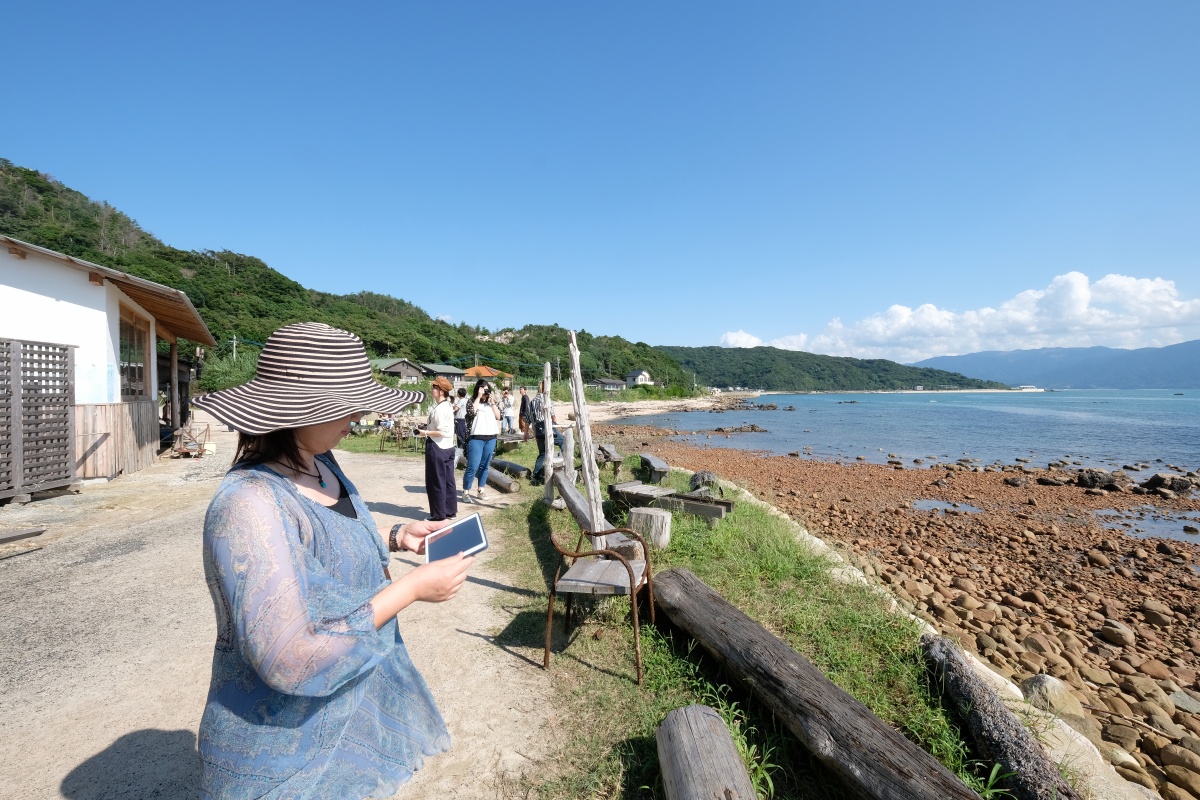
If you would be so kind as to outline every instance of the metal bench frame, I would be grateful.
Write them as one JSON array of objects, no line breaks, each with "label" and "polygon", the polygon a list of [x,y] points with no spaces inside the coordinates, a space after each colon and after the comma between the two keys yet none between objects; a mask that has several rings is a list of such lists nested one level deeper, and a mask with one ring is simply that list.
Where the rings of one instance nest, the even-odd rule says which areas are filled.
[{"label": "metal bench frame", "polygon": [[[558,566],[549,594],[546,629],[546,639],[543,668],[548,669],[549,665],[555,596],[561,591],[567,595],[564,632],[569,633],[572,615],[573,594],[626,594],[630,595],[638,685],[643,686],[642,657],[640,643],[640,623],[638,609],[637,594],[643,585],[647,586],[651,623],[655,621],[654,600],[649,551],[643,538],[638,532],[627,528],[615,528],[595,533],[581,532],[574,551],[568,551],[559,546],[551,531],[550,542],[563,559],[571,559],[565,574],[562,561]],[[627,583],[611,583],[598,587],[612,591],[597,591],[583,592],[560,588],[560,584],[569,578],[576,565],[583,559],[598,558],[607,557],[623,565],[628,579]],[[615,550],[607,549],[580,551],[585,536],[598,537],[611,533],[621,533],[637,541],[641,546],[645,561],[641,574],[636,576],[630,561]]]}]

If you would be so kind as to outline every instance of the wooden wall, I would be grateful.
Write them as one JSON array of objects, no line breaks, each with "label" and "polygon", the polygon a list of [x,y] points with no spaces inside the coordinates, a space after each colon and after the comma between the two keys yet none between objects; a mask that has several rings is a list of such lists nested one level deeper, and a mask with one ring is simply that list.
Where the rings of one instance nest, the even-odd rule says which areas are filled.
[{"label": "wooden wall", "polygon": [[76,453],[76,471],[79,479],[98,478],[113,478],[121,474],[133,473],[152,464],[156,460],[159,444],[159,423],[156,403],[152,400],[120,403],[81,405],[75,407]]}]

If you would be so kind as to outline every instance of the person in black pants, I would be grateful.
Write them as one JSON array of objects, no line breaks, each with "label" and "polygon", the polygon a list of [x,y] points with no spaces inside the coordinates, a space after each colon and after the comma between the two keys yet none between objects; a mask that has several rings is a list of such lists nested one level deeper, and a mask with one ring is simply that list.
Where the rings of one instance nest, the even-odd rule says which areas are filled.
[{"label": "person in black pants", "polygon": [[426,489],[429,501],[431,520],[454,519],[457,514],[457,494],[454,469],[455,449],[454,414],[449,398],[454,388],[445,377],[440,376],[432,383],[431,392],[435,403],[430,412],[426,430],[416,432],[426,437],[425,456],[425,471]]}]

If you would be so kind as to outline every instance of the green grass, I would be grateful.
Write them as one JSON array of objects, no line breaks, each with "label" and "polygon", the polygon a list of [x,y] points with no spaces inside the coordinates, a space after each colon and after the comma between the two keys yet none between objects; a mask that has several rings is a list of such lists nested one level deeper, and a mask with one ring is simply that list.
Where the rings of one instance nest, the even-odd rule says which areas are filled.
[{"label": "green grass", "polygon": [[[729,725],[761,797],[818,799],[842,797],[834,779],[773,718],[682,634],[650,626],[643,610],[642,640],[646,685],[637,689],[628,598],[578,602],[587,622],[564,636],[558,605],[551,658],[551,678],[566,730],[554,767],[528,788],[541,798],[661,798],[654,732],[668,711],[692,702],[716,707]],[[734,512],[715,525],[687,514],[674,514],[670,548],[654,553],[654,571],[684,566],[813,662],[823,673],[977,789],[987,786],[991,765],[973,759],[952,718],[930,690],[918,644],[919,628],[911,620],[888,612],[878,596],[867,588],[836,583],[829,575],[829,563],[798,544],[795,526],[754,503],[740,502]],[[547,541],[551,530],[568,549],[575,544],[579,529],[568,513],[552,511],[534,499],[497,514],[493,534],[506,545],[494,564],[521,586],[532,590],[508,628],[499,634],[500,643],[541,649],[544,639],[547,592],[559,560]],[[531,442],[507,459],[531,463],[537,452]],[[618,526],[625,521],[624,512],[606,505],[606,516]],[[673,471],[671,485],[687,491],[687,475]]]},{"label": "green grass", "polygon": [[401,440],[399,444],[394,440],[387,442],[381,452],[381,434],[370,431],[364,434],[347,436],[339,443],[335,449],[355,453],[371,453],[406,458],[423,458],[424,450],[423,440],[418,442],[420,448],[414,448],[410,439]]}]

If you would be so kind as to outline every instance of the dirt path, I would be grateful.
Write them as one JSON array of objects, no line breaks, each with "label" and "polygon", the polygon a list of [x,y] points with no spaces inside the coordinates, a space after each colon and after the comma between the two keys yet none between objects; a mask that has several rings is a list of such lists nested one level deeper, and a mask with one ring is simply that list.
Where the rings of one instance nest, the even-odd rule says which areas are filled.
[{"label": "dirt path", "polygon": [[[215,623],[201,563],[203,513],[232,455],[234,434],[219,432],[216,457],[161,462],[144,471],[82,492],[0,509],[0,531],[43,525],[50,529],[34,542],[43,548],[0,561],[0,754],[6,776],[0,784],[0,798],[194,797],[200,768],[194,742],[207,691]],[[460,595],[449,604],[419,604],[401,614],[401,628],[415,663],[422,669],[455,740],[452,751],[430,760],[398,797],[437,796],[453,798],[504,797],[521,773],[536,765],[547,749],[548,680],[539,668],[541,651],[515,652],[494,646],[491,636],[509,623],[500,598],[512,588],[488,564],[498,553],[496,546],[481,558]],[[426,514],[422,461],[339,452],[339,460],[356,483],[381,528]],[[393,576],[419,563],[407,556],[393,559]]]}]

